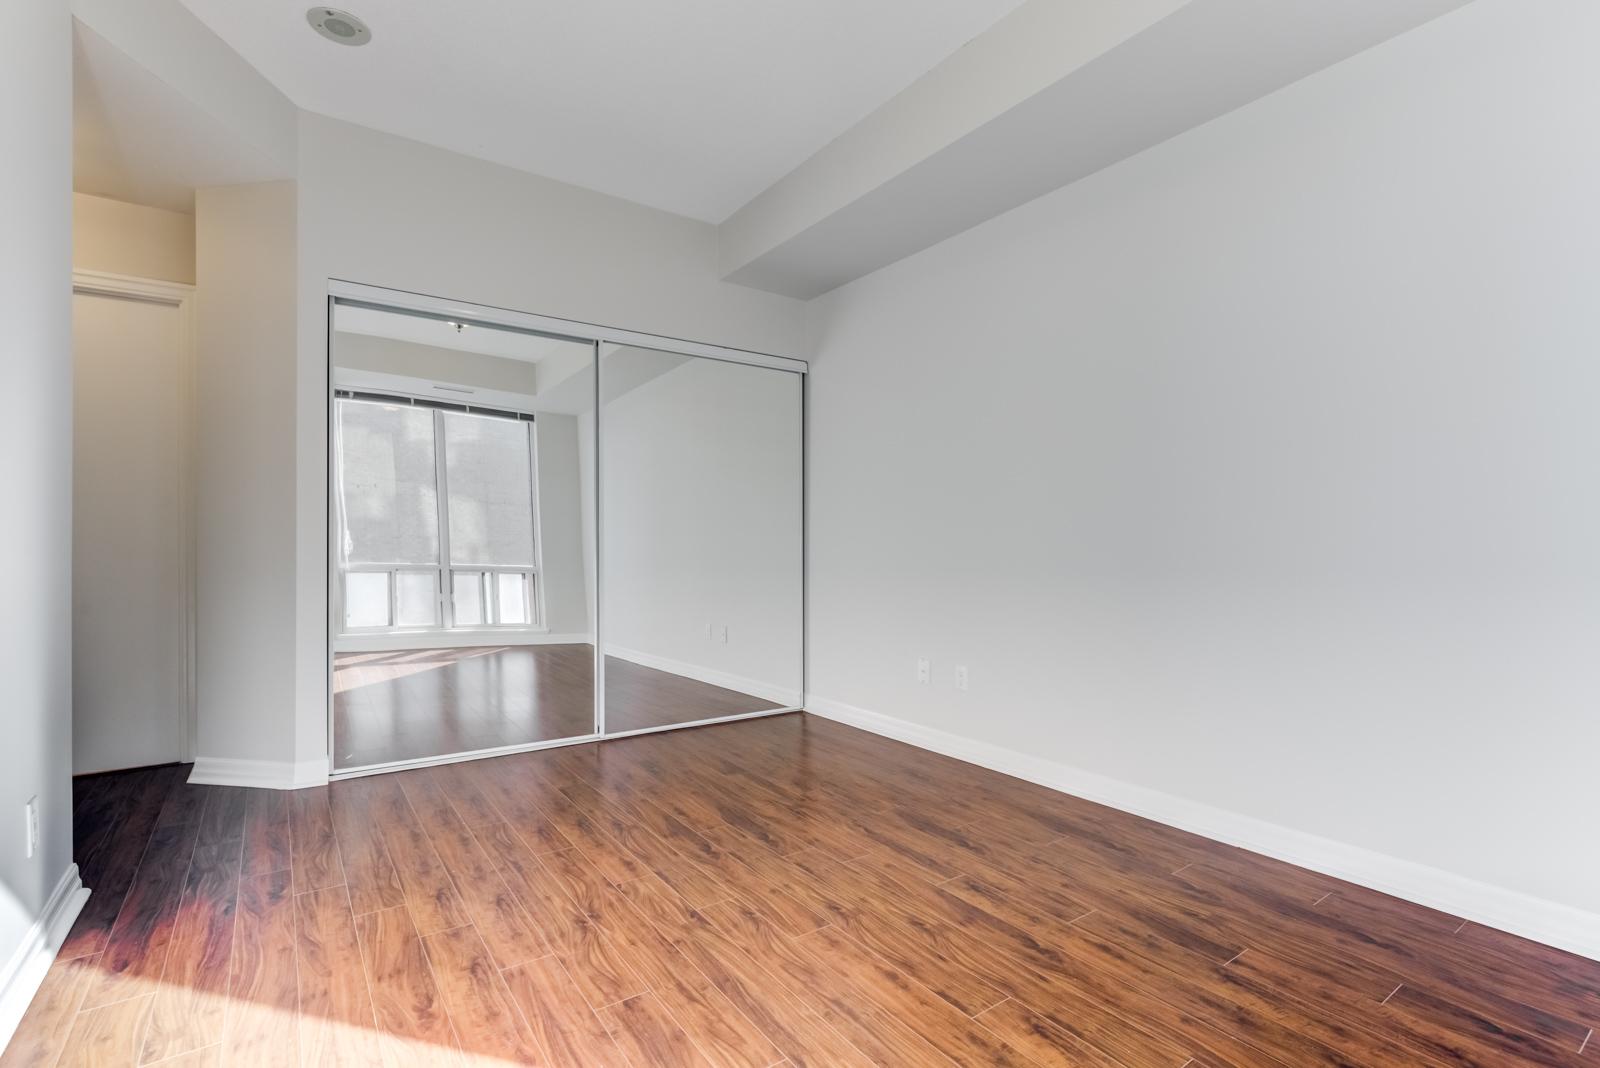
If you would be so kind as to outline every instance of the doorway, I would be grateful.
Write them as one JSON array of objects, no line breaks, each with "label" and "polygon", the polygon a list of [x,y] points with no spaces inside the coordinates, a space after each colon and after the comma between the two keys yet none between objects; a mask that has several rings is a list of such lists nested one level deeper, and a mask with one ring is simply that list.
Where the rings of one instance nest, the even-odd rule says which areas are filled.
[{"label": "doorway", "polygon": [[190,760],[194,708],[191,508],[189,436],[191,286],[78,271],[74,275],[73,574],[73,773],[80,774]]}]

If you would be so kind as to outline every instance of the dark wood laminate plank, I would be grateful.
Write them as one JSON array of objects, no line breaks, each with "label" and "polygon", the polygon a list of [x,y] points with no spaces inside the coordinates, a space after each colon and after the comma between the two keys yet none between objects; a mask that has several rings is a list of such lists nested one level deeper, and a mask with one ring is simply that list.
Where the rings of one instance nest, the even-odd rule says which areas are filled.
[{"label": "dark wood laminate plank", "polygon": [[501,874],[518,897],[563,966],[590,1005],[597,1008],[642,993],[647,989],[627,964],[600,926],[570,897],[560,881],[544,865],[541,855],[535,855],[519,840],[503,837],[486,840],[495,851]]},{"label": "dark wood laminate plank", "polygon": [[198,825],[192,822],[170,824],[154,831],[100,960],[100,981],[87,992],[83,1007],[90,1008],[153,992],[165,966],[173,925],[182,897]]},{"label": "dark wood laminate plank", "polygon": [[468,924],[422,937],[443,1002],[465,1054],[536,1066],[546,1061],[534,1033],[517,1006],[475,929]]},{"label": "dark wood laminate plank", "polygon": [[562,789],[576,805],[592,813],[605,831],[650,871],[665,881],[692,904],[707,904],[730,897],[733,892],[712,874],[683,856],[646,826],[644,820],[631,810],[632,806],[613,802],[585,783]]},{"label": "dark wood laminate plank", "polygon": [[55,959],[0,1058],[0,1068],[50,1068],[57,1060],[71,1030],[86,992],[98,976],[98,956]]},{"label": "dark wood laminate plank", "polygon": [[923,1038],[962,1068],[1037,1068],[1036,1062],[980,1026],[881,958],[831,926],[795,939],[798,946],[860,988],[877,1004],[897,1018],[916,1020]]},{"label": "dark wood laminate plank", "polygon": [[810,1007],[666,885],[647,877],[624,884],[618,890],[666,937],[781,1051],[794,1068],[821,1068],[825,1066],[865,1068],[873,1062],[824,1021]]},{"label": "dark wood laminate plank", "polygon": [[602,1021],[634,1065],[648,1065],[652,1068],[710,1068],[710,1063],[684,1031],[660,1005],[652,994],[644,993],[596,1010]]},{"label": "dark wood laminate plank", "polygon": [[899,902],[873,892],[855,872],[833,858],[807,851],[782,860],[796,872],[785,886],[851,936],[879,953],[961,1011],[973,1016],[1007,997],[1003,990],[981,976],[967,963],[949,957],[952,931],[945,925],[929,925]]},{"label": "dark wood laminate plank", "polygon": [[1064,1068],[1125,1068],[1122,1064],[1075,1037],[1013,999],[1009,999],[975,1017],[975,1023],[991,1031],[1000,1040],[1028,1055],[1040,1065],[1060,1066]]},{"label": "dark wood laminate plank", "polygon": [[301,1062],[304,1068],[379,1068],[382,1060],[378,1045],[374,1010],[365,974],[348,893],[343,884],[298,894],[295,899]]},{"label": "dark wood laminate plank", "polygon": [[768,973],[776,977],[793,995],[805,1001],[826,1025],[872,1061],[886,1068],[902,1065],[918,1068],[949,1068],[952,1062],[921,1036],[913,1021],[903,1021],[885,1012],[850,983],[840,981],[835,973],[796,945],[752,909],[729,901],[707,907],[702,913]]},{"label": "dark wood laminate plank", "polygon": [[313,787],[290,792],[290,815],[292,854],[292,866],[295,893],[300,894],[327,887],[344,885],[345,879],[329,803],[329,787]]},{"label": "dark wood laminate plank", "polygon": [[240,875],[247,877],[289,870],[292,863],[291,833],[289,810],[291,793],[286,791],[253,789],[248,793],[243,831],[244,844]]},{"label": "dark wood laminate plank", "polygon": [[1522,961],[1464,943],[1431,945],[1426,952],[1418,950],[1404,932],[1376,932],[1341,915],[1337,910],[1313,909],[1296,900],[1232,881],[1225,875],[1199,867],[1170,878],[1173,891],[1190,894],[1198,901],[1222,911],[1233,910],[1248,917],[1250,923],[1282,936],[1321,945],[1389,968],[1427,988],[1479,990],[1501,994],[1529,1006],[1589,1027],[1600,1021],[1600,1002],[1585,969],[1553,974],[1530,960]]},{"label": "dark wood laminate plank", "polygon": [[120,773],[129,796],[116,822],[95,847],[77,855],[83,880],[93,891],[64,942],[60,955],[70,958],[103,952],[151,837],[151,833],[169,792],[181,777],[180,765],[170,765],[138,772]]},{"label": "dark wood laminate plank", "polygon": [[647,984],[660,1006],[677,1022],[711,1064],[719,1068],[764,1068],[784,1059],[782,1052],[711,981],[644,917],[621,899],[614,888],[607,887],[605,893],[618,897],[619,906],[612,909],[607,921],[634,972]]},{"label": "dark wood laminate plank", "polygon": [[404,892],[381,835],[373,820],[375,787],[370,777],[329,783],[329,811],[342,862],[353,911],[357,915],[393,908],[405,902]]},{"label": "dark wood laminate plank", "polygon": [[761,878],[747,865],[722,850],[707,837],[691,830],[675,818],[663,813],[664,840],[673,844],[685,857],[709,871],[740,900],[756,909],[792,936],[825,926],[826,920],[783,889]]},{"label": "dark wood laminate plank", "polygon": [[1378,1007],[1379,1030],[1444,1063],[1500,1064],[1507,1060],[1553,1068],[1563,1068],[1575,1064],[1581,1038],[1559,1046],[1428,992],[1403,984]]},{"label": "dark wood laminate plank", "polygon": [[298,974],[296,924],[290,871],[282,870],[241,878],[230,967],[229,996],[225,1011],[222,1059],[225,1065],[248,1065],[252,1068],[300,1068]]},{"label": "dark wood laminate plank", "polygon": [[372,998],[385,1061],[392,1068],[427,1068],[440,1063],[448,1068],[459,1063],[459,1044],[444,1007],[419,935],[406,908],[399,906],[357,915],[355,920],[364,966]]},{"label": "dark wood laminate plank", "polygon": [[160,1061],[222,1042],[225,1004],[233,946],[242,841],[237,839],[196,845],[170,939],[166,962],[146,1033],[140,1062]]},{"label": "dark wood laminate plank", "polygon": [[402,788],[388,776],[374,776],[371,796],[372,816],[398,877],[405,900],[420,934],[425,935],[470,923],[470,918],[448,873],[436,853]]},{"label": "dark wood laminate plank", "polygon": [[187,782],[188,767],[179,765],[183,770],[176,775],[176,780],[169,791],[154,826],[157,830],[181,825],[198,824],[212,788]]},{"label": "dark wood laminate plank", "polygon": [[450,876],[467,913],[501,969],[549,954],[550,947],[463,820],[428,768],[395,776],[401,783],[424,830]]},{"label": "dark wood laminate plank", "polygon": [[173,1057],[157,1063],[162,1068],[220,1068],[222,1047],[218,1044]]},{"label": "dark wood laminate plank", "polygon": [[205,792],[197,841],[200,846],[237,841],[243,839],[252,789],[229,786],[202,787]]},{"label": "dark wood laminate plank", "polygon": [[461,765],[464,774],[470,776],[504,821],[510,825],[533,852],[538,853],[570,848],[574,845],[540,809],[531,796],[519,788],[529,762],[512,757],[474,762],[470,765]]},{"label": "dark wood laminate plank", "polygon": [[501,974],[554,1068],[630,1068],[625,1056],[556,957],[552,955],[529,961],[506,970]]},{"label": "dark wood laminate plank", "polygon": [[446,792],[457,814],[468,827],[476,831],[506,820],[472,772],[470,763],[457,763],[438,766],[431,769],[436,780]]},{"label": "dark wood laminate plank", "polygon": [[59,1068],[136,1068],[139,1053],[154,993],[147,994],[85,1010],[78,1013],[57,1064]]}]

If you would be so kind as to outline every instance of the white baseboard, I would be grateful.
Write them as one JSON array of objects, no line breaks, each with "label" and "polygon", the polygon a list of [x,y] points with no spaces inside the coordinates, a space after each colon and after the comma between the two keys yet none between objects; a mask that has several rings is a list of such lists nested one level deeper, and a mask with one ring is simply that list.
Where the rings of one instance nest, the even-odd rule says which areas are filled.
[{"label": "white baseboard", "polygon": [[557,644],[593,644],[593,634],[583,633],[510,632],[465,631],[447,631],[368,635],[336,638],[333,644],[334,653],[357,652],[385,652],[429,649],[494,647]]},{"label": "white baseboard", "polygon": [[691,663],[608,644],[606,651],[608,656],[671,673],[790,707],[800,706],[804,696],[801,692]]},{"label": "white baseboard", "polygon": [[197,757],[187,782],[198,784],[238,786],[286,790],[325,785],[329,780],[328,760],[325,756],[301,762],[249,760],[201,756]]},{"label": "white baseboard", "polygon": [[811,713],[1309,869],[1600,961],[1600,915],[1412,862],[1132,784],[1058,762],[877,713],[810,694],[804,707]]},{"label": "white baseboard", "polygon": [[40,917],[34,922],[0,974],[0,1050],[9,1042],[28,1007],[43,981],[65,937],[90,894],[90,890],[82,885],[77,864],[70,864],[56,885]]}]

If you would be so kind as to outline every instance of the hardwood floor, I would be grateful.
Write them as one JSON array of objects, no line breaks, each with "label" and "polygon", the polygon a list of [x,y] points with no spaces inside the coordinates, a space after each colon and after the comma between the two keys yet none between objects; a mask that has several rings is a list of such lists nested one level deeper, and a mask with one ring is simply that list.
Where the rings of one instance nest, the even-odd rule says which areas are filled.
[{"label": "hardwood floor", "polygon": [[93,895],[4,1056],[0,1068],[415,1066],[497,1062],[588,1068],[864,1068],[877,1067],[1204,1068],[1600,1066],[1600,965],[1348,884],[800,713],[358,779],[289,794],[185,784],[177,766],[98,776],[76,782],[78,857]]},{"label": "hardwood floor", "polygon": [[[335,767],[350,768],[586,735],[594,732],[593,647],[584,643],[336,654],[334,670]],[[607,730],[614,733],[772,709],[782,706],[733,691],[608,656],[607,661]]]}]

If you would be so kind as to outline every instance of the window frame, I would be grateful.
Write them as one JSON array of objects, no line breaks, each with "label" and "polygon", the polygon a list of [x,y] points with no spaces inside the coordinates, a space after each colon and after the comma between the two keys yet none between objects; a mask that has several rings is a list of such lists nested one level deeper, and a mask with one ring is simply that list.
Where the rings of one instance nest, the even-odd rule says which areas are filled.
[{"label": "window frame", "polygon": [[[333,454],[335,526],[335,638],[478,633],[489,635],[549,633],[545,611],[539,507],[537,413],[506,408],[446,403],[430,398],[389,391],[381,393],[338,388],[333,391]],[[340,404],[423,407],[432,410],[438,559],[435,563],[351,562],[345,557],[345,536],[348,529],[343,472],[343,424]],[[528,452],[533,563],[526,565],[454,564],[451,556],[449,490],[444,422],[446,413],[516,421],[525,427]],[[483,582],[483,623],[457,624],[453,577],[458,573],[492,575],[511,573],[524,575],[528,623],[487,622],[500,616],[498,579]],[[381,626],[349,627],[345,575],[352,573],[388,573],[388,624]],[[398,574],[402,572],[432,572],[435,576],[436,622],[431,626],[397,624]]]}]

